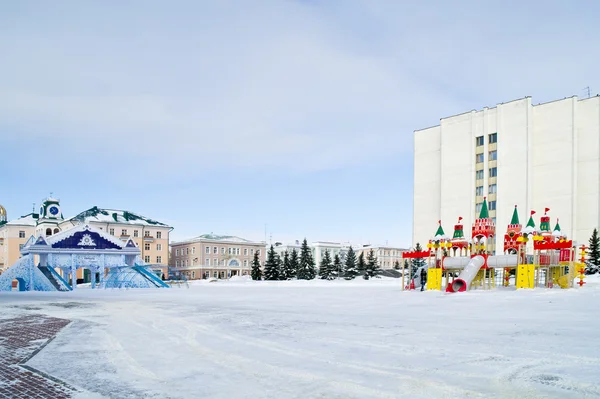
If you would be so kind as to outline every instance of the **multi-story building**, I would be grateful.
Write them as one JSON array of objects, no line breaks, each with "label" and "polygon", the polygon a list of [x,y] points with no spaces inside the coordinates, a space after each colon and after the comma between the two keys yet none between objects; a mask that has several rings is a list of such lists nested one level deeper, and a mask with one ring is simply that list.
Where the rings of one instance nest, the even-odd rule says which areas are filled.
[{"label": "multi-story building", "polygon": [[211,234],[205,234],[188,240],[171,243],[171,254],[170,265],[172,271],[184,273],[188,279],[227,278],[238,275],[250,275],[251,265],[255,254],[257,252],[262,266],[265,260],[265,242],[252,241],[234,236],[222,236]]},{"label": "multi-story building", "polygon": [[[427,242],[439,219],[451,226],[460,215],[465,225],[471,225],[481,208],[484,197],[487,197],[490,216],[497,226],[509,223],[515,205],[524,210],[543,212],[544,208],[550,208],[551,216],[559,218],[563,232],[580,243],[586,243],[594,228],[600,226],[600,96],[584,99],[573,97],[533,106],[530,97],[441,119],[439,125],[414,132],[414,179],[413,244]],[[503,235],[497,232],[495,242],[490,250],[502,250]]]},{"label": "multi-story building", "polygon": [[[310,251],[316,266],[318,266],[322,262],[325,252],[328,251],[332,262],[336,254],[343,260],[348,250],[349,244],[343,243],[321,241],[317,241],[309,244]],[[282,259],[286,251],[291,254],[294,249],[300,254],[301,248],[301,244],[297,239],[295,243],[283,244],[278,242],[274,244],[274,250]]]},{"label": "multi-story building", "polygon": [[377,263],[381,269],[393,269],[397,261],[401,268],[403,262],[402,253],[408,250],[406,249],[388,246],[366,245],[355,250],[357,258],[362,253],[366,261],[368,255],[371,249],[377,258]]},{"label": "multi-story building", "polygon": [[[156,271],[160,270],[168,277],[169,235],[172,230],[170,226],[128,211],[107,209],[94,207],[75,216],[67,219],[63,217],[59,200],[52,198],[47,198],[41,205],[38,213],[32,213],[18,219],[0,224],[0,269],[10,267],[20,256],[20,248],[33,235],[50,236],[79,223],[85,223],[103,230],[125,241],[131,237],[140,249],[142,259]],[[77,278],[84,278],[83,274]]]}]

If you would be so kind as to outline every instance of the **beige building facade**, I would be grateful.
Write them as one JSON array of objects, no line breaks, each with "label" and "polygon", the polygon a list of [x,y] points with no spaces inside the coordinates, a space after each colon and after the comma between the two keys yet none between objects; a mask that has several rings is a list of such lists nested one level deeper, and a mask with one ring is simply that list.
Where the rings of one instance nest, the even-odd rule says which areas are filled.
[{"label": "beige building facade", "polygon": [[81,223],[85,223],[104,231],[126,242],[131,237],[140,249],[142,259],[155,270],[160,270],[168,278],[169,244],[169,235],[173,228],[165,224],[128,211],[93,207],[73,217],[67,219],[63,218],[59,200],[52,198],[47,198],[41,205],[38,213],[33,213],[11,221],[0,224],[0,272],[14,264],[21,255],[20,249],[32,235],[37,236],[42,235],[47,237]]},{"label": "beige building facade", "polygon": [[371,249],[374,253],[377,258],[378,263],[381,269],[393,269],[396,262],[402,267],[403,258],[402,257],[403,252],[407,251],[407,249],[393,247],[387,246],[371,246],[370,245],[366,246],[360,247],[355,250],[357,258],[362,253],[366,261],[368,255]]},{"label": "beige building facade", "polygon": [[266,249],[265,242],[250,241],[236,236],[223,236],[211,234],[206,234],[187,240],[171,243],[171,255],[170,264],[172,272],[184,274],[187,279],[204,279],[213,278],[224,279],[236,276],[250,275],[251,265],[255,253],[258,253],[262,267],[265,261]]}]

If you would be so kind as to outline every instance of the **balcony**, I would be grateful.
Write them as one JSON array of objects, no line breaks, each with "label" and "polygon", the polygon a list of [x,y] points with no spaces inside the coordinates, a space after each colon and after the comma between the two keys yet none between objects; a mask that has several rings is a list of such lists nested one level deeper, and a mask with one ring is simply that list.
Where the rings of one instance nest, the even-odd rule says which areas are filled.
[{"label": "balcony", "polygon": [[143,239],[146,242],[154,242],[154,237],[152,236],[144,236]]}]

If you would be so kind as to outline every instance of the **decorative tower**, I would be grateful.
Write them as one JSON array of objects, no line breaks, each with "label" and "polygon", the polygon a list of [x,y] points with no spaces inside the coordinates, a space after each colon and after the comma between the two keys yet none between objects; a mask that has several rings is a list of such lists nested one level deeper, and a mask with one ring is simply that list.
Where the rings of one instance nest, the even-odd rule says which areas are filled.
[{"label": "decorative tower", "polygon": [[523,241],[519,240],[522,236],[522,226],[520,223],[518,215],[517,205],[515,205],[512,218],[507,228],[507,231],[504,237],[504,253],[516,254],[523,245]]},{"label": "decorative tower", "polygon": [[495,226],[489,215],[486,197],[484,197],[480,214],[478,219],[476,219],[472,227],[472,231],[473,247],[471,253],[472,255],[477,254],[486,254],[489,239],[495,236]]},{"label": "decorative tower", "polygon": [[557,218],[556,224],[552,233],[552,235],[555,239],[556,240],[560,240],[566,238],[566,236],[561,230],[559,223],[559,219]]},{"label": "decorative tower", "polygon": [[535,223],[533,219],[533,215],[536,213],[533,209],[530,213],[530,217],[526,226],[522,231],[523,241],[527,243],[529,236],[536,235],[537,233],[537,229],[535,225]]},{"label": "decorative tower", "polygon": [[462,221],[463,217],[458,217],[458,223],[454,227],[454,232],[453,237],[450,241],[451,243],[451,247],[453,250],[455,256],[458,249],[459,256],[462,256],[463,249],[465,252],[465,256],[468,246],[468,242],[464,235],[464,231]]},{"label": "decorative tower", "polygon": [[36,230],[37,235],[42,235],[47,237],[60,232],[59,224],[63,222],[64,220],[60,206],[60,202],[57,198],[48,197],[43,201],[39,211],[39,217],[37,221]]},{"label": "decorative tower", "polygon": [[441,247],[443,251],[447,246],[448,237],[446,236],[441,224],[441,219],[438,222],[438,228],[433,238],[429,240],[427,247],[430,249],[434,249],[435,253]]},{"label": "decorative tower", "polygon": [[552,242],[553,240],[552,232],[550,229],[550,218],[551,217],[547,216],[547,213],[550,209],[545,207],[545,211],[543,216],[541,217],[540,222],[540,230],[539,232],[542,238],[542,241],[547,242]]}]

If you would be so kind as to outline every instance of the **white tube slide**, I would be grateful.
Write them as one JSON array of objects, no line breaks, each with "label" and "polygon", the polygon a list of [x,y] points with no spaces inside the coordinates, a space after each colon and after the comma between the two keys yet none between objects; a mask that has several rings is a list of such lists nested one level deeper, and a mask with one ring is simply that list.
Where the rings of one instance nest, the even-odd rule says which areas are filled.
[{"label": "white tube slide", "polygon": [[478,255],[472,258],[471,258],[458,277],[453,282],[449,284],[446,291],[449,292],[462,292],[466,291],[474,278],[485,263],[485,257]]},{"label": "white tube slide", "polygon": [[[496,256],[489,256],[487,263],[488,267],[493,268],[513,267],[517,266],[517,255],[500,255]],[[445,257],[443,260],[443,268],[448,269],[463,269],[470,262],[472,258],[468,257]]]}]

